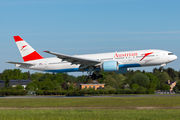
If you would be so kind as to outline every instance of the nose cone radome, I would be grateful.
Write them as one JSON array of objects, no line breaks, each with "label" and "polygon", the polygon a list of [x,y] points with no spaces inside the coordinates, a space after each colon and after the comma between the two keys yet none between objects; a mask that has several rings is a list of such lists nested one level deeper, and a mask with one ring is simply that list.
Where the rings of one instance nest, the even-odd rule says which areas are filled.
[{"label": "nose cone radome", "polygon": [[178,58],[175,54],[174,60],[176,60]]},{"label": "nose cone radome", "polygon": [[172,55],[169,59],[170,63],[171,62],[177,59],[178,57],[176,55]]}]

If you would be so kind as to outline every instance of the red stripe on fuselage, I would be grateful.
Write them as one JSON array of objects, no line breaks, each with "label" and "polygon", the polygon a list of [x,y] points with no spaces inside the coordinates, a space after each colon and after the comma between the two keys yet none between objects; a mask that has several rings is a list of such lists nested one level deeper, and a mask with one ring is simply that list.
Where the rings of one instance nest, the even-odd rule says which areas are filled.
[{"label": "red stripe on fuselage", "polygon": [[149,53],[145,53],[144,56],[140,61],[141,61],[146,57],[153,53],[153,52]]},{"label": "red stripe on fuselage", "polygon": [[13,35],[15,42],[22,41],[24,40],[19,36],[14,36]]},{"label": "red stripe on fuselage", "polygon": [[33,60],[43,59],[44,58],[40,55],[35,51],[30,54],[24,57],[23,58],[24,62],[30,61]]}]

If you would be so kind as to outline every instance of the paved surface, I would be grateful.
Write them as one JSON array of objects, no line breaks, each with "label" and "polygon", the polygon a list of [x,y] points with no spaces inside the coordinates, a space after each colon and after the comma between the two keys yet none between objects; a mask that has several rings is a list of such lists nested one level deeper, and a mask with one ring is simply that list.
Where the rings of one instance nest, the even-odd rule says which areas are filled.
[{"label": "paved surface", "polygon": [[6,109],[4,110],[8,109],[6,110],[11,109],[180,109],[180,106],[173,106],[169,107],[42,107],[30,108],[22,107],[24,108],[20,108],[16,107],[18,108],[4,107],[0,107],[0,110],[3,109],[1,110]]},{"label": "paved surface", "polygon": [[172,94],[164,95],[158,95],[154,94],[156,95],[111,95],[97,96],[10,96],[0,97],[0,99],[4,99],[17,98],[89,98],[94,97],[98,98],[107,97],[180,97],[180,94],[174,94],[170,95]]}]

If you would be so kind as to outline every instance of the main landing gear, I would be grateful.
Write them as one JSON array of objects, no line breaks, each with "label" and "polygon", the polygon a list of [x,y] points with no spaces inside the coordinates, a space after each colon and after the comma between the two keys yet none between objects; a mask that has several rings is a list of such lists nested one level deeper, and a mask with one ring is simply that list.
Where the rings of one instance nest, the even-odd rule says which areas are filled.
[{"label": "main landing gear", "polygon": [[92,75],[86,76],[86,79],[92,78],[90,79],[95,80],[103,77],[103,75],[99,75],[94,73]]}]

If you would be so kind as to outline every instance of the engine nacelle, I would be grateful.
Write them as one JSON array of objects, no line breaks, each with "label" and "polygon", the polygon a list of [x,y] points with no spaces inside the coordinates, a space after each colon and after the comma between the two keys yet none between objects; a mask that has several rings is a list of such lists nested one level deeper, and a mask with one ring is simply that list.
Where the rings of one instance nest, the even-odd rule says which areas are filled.
[{"label": "engine nacelle", "polygon": [[101,69],[107,72],[109,72],[118,71],[119,69],[118,62],[116,61],[107,61],[103,63],[100,67]]}]

